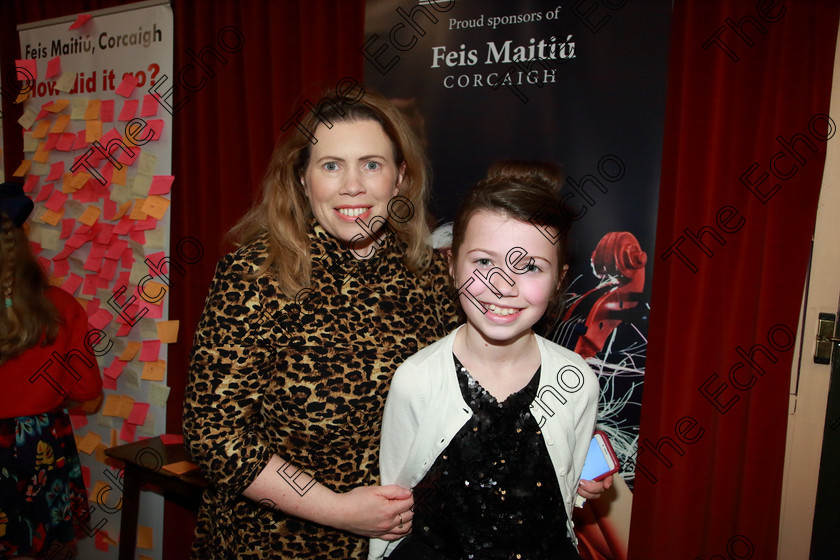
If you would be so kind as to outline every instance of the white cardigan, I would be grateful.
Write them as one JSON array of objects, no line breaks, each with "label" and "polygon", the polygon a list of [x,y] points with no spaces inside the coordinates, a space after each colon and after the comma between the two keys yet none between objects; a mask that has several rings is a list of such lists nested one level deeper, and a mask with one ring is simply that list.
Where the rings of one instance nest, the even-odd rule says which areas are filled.
[{"label": "white cardigan", "polygon": [[[423,478],[437,458],[472,415],[472,411],[462,397],[452,354],[456,330],[410,357],[398,368],[392,381],[384,412],[380,456],[381,485],[395,484],[413,489]],[[537,335],[541,361],[539,389],[530,409],[541,430],[563,497],[568,520],[567,533],[576,546],[571,517],[581,472],[595,426],[599,388],[597,377],[579,355]],[[369,560],[380,560],[400,542],[371,539]]]}]

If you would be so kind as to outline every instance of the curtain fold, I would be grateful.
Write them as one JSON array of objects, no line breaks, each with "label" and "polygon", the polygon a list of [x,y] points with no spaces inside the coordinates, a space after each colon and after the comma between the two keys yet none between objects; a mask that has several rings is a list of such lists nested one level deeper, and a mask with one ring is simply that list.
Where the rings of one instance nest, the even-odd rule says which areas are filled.
[{"label": "curtain fold", "polygon": [[630,560],[721,557],[770,559],[776,556],[792,356],[828,137],[834,134],[834,121],[828,114],[831,76],[840,5],[828,0],[780,3],[727,0],[689,0],[674,5],[649,348],[642,411],[629,551]]}]

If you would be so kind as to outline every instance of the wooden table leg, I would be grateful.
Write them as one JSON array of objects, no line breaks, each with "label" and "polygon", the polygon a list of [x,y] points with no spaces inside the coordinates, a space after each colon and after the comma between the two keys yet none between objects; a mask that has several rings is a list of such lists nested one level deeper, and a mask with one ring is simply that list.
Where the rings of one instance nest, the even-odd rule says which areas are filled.
[{"label": "wooden table leg", "polygon": [[119,545],[119,560],[134,560],[137,536],[140,486],[140,470],[134,465],[126,464],[123,473],[123,489]]}]

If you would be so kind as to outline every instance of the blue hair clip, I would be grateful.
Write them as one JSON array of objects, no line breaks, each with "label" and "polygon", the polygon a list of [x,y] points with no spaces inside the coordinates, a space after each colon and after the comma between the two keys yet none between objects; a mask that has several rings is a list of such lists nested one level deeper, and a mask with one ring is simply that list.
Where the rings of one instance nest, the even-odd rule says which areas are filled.
[{"label": "blue hair clip", "polygon": [[5,298],[5,303],[6,307],[11,307],[12,305],[12,300],[9,298]]}]

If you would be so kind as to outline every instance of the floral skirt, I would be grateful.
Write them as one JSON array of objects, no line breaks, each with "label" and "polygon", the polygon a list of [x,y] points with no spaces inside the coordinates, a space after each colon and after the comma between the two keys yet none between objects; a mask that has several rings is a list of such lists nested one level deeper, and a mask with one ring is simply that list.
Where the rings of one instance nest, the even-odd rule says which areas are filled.
[{"label": "floral skirt", "polygon": [[71,424],[67,412],[58,411],[32,416],[0,419],[0,558],[21,555],[41,555],[52,545],[74,543],[77,536],[84,534],[80,529],[83,524],[76,519],[85,519],[89,514],[85,487]]}]

